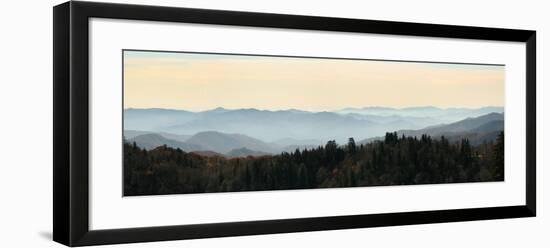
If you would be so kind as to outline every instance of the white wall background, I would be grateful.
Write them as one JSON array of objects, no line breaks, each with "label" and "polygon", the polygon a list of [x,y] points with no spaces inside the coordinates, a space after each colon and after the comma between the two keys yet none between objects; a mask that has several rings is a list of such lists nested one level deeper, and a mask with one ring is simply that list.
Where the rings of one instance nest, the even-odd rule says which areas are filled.
[{"label": "white wall background", "polygon": [[[548,114],[543,116],[544,109],[550,109],[549,100],[544,100],[542,95],[548,95],[550,88],[543,85],[545,78],[544,63],[550,59],[550,51],[544,46],[550,36],[550,23],[547,16],[549,6],[543,1],[487,1],[465,0],[455,1],[419,0],[382,1],[340,0],[336,1],[302,0],[267,0],[263,1],[245,0],[219,1],[211,0],[156,0],[123,1],[120,2],[203,8],[373,19],[526,29],[537,29],[538,131],[537,149],[538,177],[538,217],[532,218],[392,227],[271,235],[120,245],[112,247],[335,247],[343,246],[406,247],[520,247],[524,246],[543,247],[550,244],[550,218],[548,201],[543,197],[545,193],[543,178],[549,178],[550,170],[544,170],[544,153],[550,152],[549,148],[543,146],[543,140],[550,140],[549,133],[541,127],[550,123]],[[27,0],[5,2],[0,10],[0,114],[0,169],[0,247],[63,247],[51,241],[52,195],[52,7],[62,1]]]}]

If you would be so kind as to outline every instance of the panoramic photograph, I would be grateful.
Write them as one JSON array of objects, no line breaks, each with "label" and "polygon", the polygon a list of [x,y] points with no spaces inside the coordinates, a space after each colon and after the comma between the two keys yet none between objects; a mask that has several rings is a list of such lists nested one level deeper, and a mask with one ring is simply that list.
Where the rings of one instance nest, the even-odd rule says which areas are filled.
[{"label": "panoramic photograph", "polygon": [[505,65],[399,61],[369,59],[327,58],[158,51],[123,50],[123,196],[309,189],[457,183],[494,182],[504,181],[504,93]]}]

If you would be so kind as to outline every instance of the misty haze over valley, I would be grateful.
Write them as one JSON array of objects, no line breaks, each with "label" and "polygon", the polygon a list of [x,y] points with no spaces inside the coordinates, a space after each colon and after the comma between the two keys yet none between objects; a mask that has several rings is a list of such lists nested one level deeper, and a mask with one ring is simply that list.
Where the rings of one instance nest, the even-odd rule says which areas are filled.
[{"label": "misty haze over valley", "polygon": [[295,109],[271,111],[251,108],[245,109],[231,109],[219,108],[198,112],[155,108],[149,109],[138,109],[132,108],[124,110],[124,139],[129,142],[135,142],[138,146],[149,149],[164,145],[190,152],[195,152],[205,155],[221,155],[229,157],[259,156],[316,147],[333,140],[341,144],[347,142],[350,137],[355,139],[357,143],[366,143],[381,139],[386,132],[396,132],[401,136],[419,136],[426,134],[435,137],[444,135],[451,141],[466,138],[474,144],[495,140],[499,132],[504,130],[504,107],[458,108],[440,108],[428,106],[427,107],[393,108],[381,107],[347,108],[330,112],[313,112]]}]

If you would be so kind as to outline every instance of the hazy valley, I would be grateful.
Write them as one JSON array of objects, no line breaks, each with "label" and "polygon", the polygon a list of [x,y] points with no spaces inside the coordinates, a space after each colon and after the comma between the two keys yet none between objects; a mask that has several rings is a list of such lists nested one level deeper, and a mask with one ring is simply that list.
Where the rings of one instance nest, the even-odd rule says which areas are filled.
[{"label": "hazy valley", "polygon": [[475,145],[487,141],[495,140],[499,132],[504,129],[503,107],[487,107],[474,109],[462,108],[443,109],[432,107],[420,107],[399,109],[376,107],[369,108],[355,109],[350,108],[332,112],[313,112],[298,110],[271,111],[252,109],[241,109],[233,110],[218,108],[209,111],[195,112],[180,110],[154,109],[125,109],[124,114],[124,137],[129,142],[135,142],[138,146],[149,149],[164,145],[190,152],[194,152],[205,155],[215,155],[231,157],[265,155],[317,147],[325,144],[333,139],[338,143],[346,143],[351,136],[361,145],[376,140],[381,140],[386,132],[395,132],[399,135],[420,137],[423,133],[433,137],[444,136],[452,142],[466,137]]}]

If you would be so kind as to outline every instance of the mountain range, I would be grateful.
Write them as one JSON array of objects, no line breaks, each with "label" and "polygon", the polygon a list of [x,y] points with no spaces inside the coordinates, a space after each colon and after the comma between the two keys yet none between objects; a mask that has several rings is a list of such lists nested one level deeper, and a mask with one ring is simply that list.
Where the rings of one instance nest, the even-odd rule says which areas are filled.
[{"label": "mountain range", "polygon": [[128,142],[135,142],[139,146],[146,149],[152,149],[164,145],[175,148],[179,148],[185,151],[192,151],[204,155],[226,155],[230,157],[251,155],[255,156],[260,155],[276,154],[285,151],[293,151],[296,149],[301,149],[315,147],[323,143],[316,140],[309,140],[318,143],[307,143],[308,140],[294,140],[296,144],[286,145],[290,140],[271,142],[267,142],[241,134],[230,134],[213,131],[200,132],[191,136],[185,140],[174,140],[169,138],[174,134],[164,133],[158,133],[139,131],[140,135],[134,136],[131,135],[139,132],[133,130],[125,130],[125,137]]},{"label": "mountain range", "polygon": [[[268,142],[256,137],[239,133],[227,133],[216,131],[206,131],[198,132],[193,135],[185,135],[162,132],[147,131],[125,130],[124,133],[125,139],[130,142],[135,142],[138,146],[149,149],[164,145],[209,156],[225,156],[229,157],[252,156],[259,156],[271,154],[277,154],[281,152],[314,147],[321,145],[331,139],[311,139],[283,138]],[[473,117],[469,117],[459,121],[446,124],[434,125],[418,129],[403,129],[396,131],[399,135],[412,136],[419,136],[426,134],[434,137],[445,136],[452,142],[457,141],[463,138],[468,138],[473,145],[496,139],[498,133],[504,129],[504,115],[501,113],[490,113],[481,116]],[[382,135],[361,140],[357,143],[366,143],[382,139]],[[350,134],[346,139],[350,137],[360,137],[361,135],[357,135]],[[243,129],[244,132],[248,131]]]},{"label": "mountain range", "polygon": [[[498,133],[504,130],[504,115],[500,113],[492,113],[474,118],[469,118],[456,122],[448,124],[431,126],[416,130],[400,130],[396,132],[399,136],[403,135],[405,136],[418,137],[425,134],[434,137],[446,136],[451,142],[466,138],[468,138],[473,145],[479,144],[485,141],[495,140],[498,134]],[[367,143],[376,140],[380,140],[384,137],[375,137],[360,141],[360,143]]]},{"label": "mountain range", "polygon": [[429,126],[452,123],[470,117],[476,117],[494,112],[503,113],[503,107],[463,108],[450,108],[446,109],[427,106],[401,109],[377,107],[357,108],[349,108],[331,112],[314,112],[294,109],[273,111],[269,110],[247,109],[229,109],[219,108],[198,112],[182,110],[158,109],[124,109],[124,130],[139,130],[131,134],[129,133],[127,138],[135,137],[141,131],[157,133],[165,133],[164,138],[168,135],[176,135],[168,138],[179,141],[183,141],[200,132],[215,131],[228,134],[241,134],[268,142],[280,143],[284,146],[299,145],[299,143],[288,140],[297,139],[305,142],[300,145],[320,144],[327,140],[335,140],[339,142],[345,142],[348,137],[355,137],[359,140],[379,136],[391,131],[410,129],[419,129]]},{"label": "mountain range", "polygon": [[452,122],[464,119],[470,117],[475,117],[490,113],[500,113],[504,112],[503,107],[489,106],[478,108],[441,108],[430,106],[426,106],[422,107],[395,108],[381,107],[348,108],[335,111],[343,114],[360,114],[364,115],[387,116],[417,117],[424,118],[428,117],[447,122]]}]

